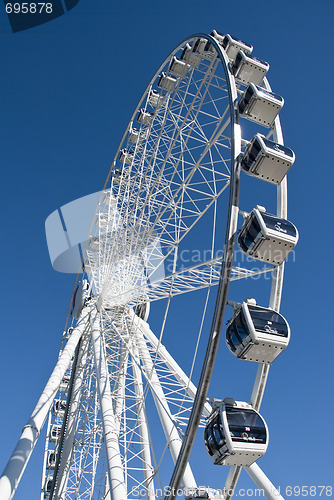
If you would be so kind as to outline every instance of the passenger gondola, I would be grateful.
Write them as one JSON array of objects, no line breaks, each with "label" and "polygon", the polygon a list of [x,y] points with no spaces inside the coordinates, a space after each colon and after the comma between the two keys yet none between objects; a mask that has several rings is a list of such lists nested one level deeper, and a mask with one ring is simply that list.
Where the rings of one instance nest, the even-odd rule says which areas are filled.
[{"label": "passenger gondola", "polygon": [[154,117],[154,114],[143,109],[141,109],[138,114],[137,119],[138,122],[144,125],[149,126],[151,125]]},{"label": "passenger gondola", "polygon": [[136,307],[135,310],[135,314],[141,319],[145,321],[147,321],[149,315],[150,309],[150,302],[148,301],[144,301],[146,302],[139,302]]},{"label": "passenger gondola", "polygon": [[282,263],[298,242],[298,232],[295,226],[289,221],[266,212],[264,207],[257,206],[246,218],[238,236],[238,244],[241,250],[253,258],[271,264],[278,265]]},{"label": "passenger gondola", "polygon": [[239,104],[239,111],[241,115],[250,120],[267,127],[271,127],[281,108],[283,107],[284,101],[283,97],[275,93],[269,91],[263,88],[250,83],[241,97]]},{"label": "passenger gondola", "polygon": [[186,76],[188,72],[189,68],[189,64],[185,63],[187,62],[181,60],[174,56],[173,57],[170,64],[170,70],[173,74],[182,78]]},{"label": "passenger gondola", "polygon": [[201,61],[201,57],[194,52],[193,51],[190,45],[187,43],[184,48],[181,56],[181,60],[184,61],[194,67],[198,67]]},{"label": "passenger gondola", "polygon": [[117,205],[117,198],[113,192],[109,189],[104,192],[103,199],[103,203],[111,207],[111,208],[115,208]]},{"label": "passenger gondola", "polygon": [[78,319],[80,315],[85,304],[85,300],[87,296],[87,292],[89,288],[89,284],[88,283],[85,279],[79,282],[78,282],[72,299],[71,316],[74,318]]},{"label": "passenger gondola", "polygon": [[193,51],[195,52],[204,58],[208,59],[212,59],[216,57],[217,53],[214,47],[210,47],[212,44],[205,39],[203,38],[198,38],[194,44],[193,47]]},{"label": "passenger gondola", "polygon": [[60,400],[55,400],[53,410],[53,415],[56,416],[64,416],[66,408],[66,401]]},{"label": "passenger gondola", "polygon": [[215,30],[211,33],[221,44],[225,50],[227,55],[231,62],[234,62],[235,58],[240,50],[246,54],[250,54],[253,50],[253,46],[228,34],[224,35],[221,34]]},{"label": "passenger gondola", "polygon": [[146,133],[141,132],[135,128],[131,128],[129,131],[129,142],[137,144],[141,144],[146,137]]},{"label": "passenger gondola", "polygon": [[53,470],[55,469],[56,458],[56,454],[55,450],[50,450],[52,451],[49,451],[47,462],[48,469]]},{"label": "passenger gondola", "polygon": [[259,85],[262,81],[266,74],[269,69],[269,64],[266,62],[248,54],[246,54],[242,51],[239,51],[235,59],[234,63],[232,67],[232,71],[236,79],[237,80],[242,83],[245,84],[253,83],[255,85]]},{"label": "passenger gondola", "polygon": [[[166,96],[154,89],[151,89],[149,93],[148,100],[148,104],[154,108],[160,108],[164,103],[166,99]],[[140,132],[143,134],[143,131]],[[152,116],[153,118],[153,114],[151,114]]]},{"label": "passenger gondola", "polygon": [[241,159],[241,165],[243,170],[250,175],[257,177],[266,181],[277,185],[281,183],[283,179],[294,162],[295,158],[294,152],[289,148],[266,138],[260,134],[256,134],[247,147]]},{"label": "passenger gondola", "polygon": [[254,299],[248,299],[237,308],[228,324],[226,332],[226,342],[231,352],[237,357],[241,359],[256,362],[269,364],[273,362],[277,357],[288,345],[290,338],[290,329],[288,323],[282,315],[271,309],[258,306]]},{"label": "passenger gondola", "polygon": [[50,436],[49,438],[50,442],[56,442],[60,436],[62,427],[61,425],[53,424],[50,431]]},{"label": "passenger gondola", "polygon": [[269,439],[267,426],[263,418],[249,404],[241,402],[237,402],[230,398],[226,398],[222,404],[212,412],[208,419],[204,433],[204,440],[207,451],[214,464],[218,464],[242,466],[249,466],[265,454],[268,444]]},{"label": "passenger gondola", "polygon": [[127,172],[123,170],[118,168],[117,170],[117,168],[112,171],[112,177],[113,183],[118,185],[121,184],[124,179],[126,179],[127,176]]},{"label": "passenger gondola", "polygon": [[172,92],[176,86],[177,80],[176,78],[163,72],[159,79],[158,83],[158,87],[168,92]]},{"label": "passenger gondola", "polygon": [[130,165],[131,165],[134,157],[134,155],[133,151],[129,151],[126,149],[122,149],[120,152],[119,160],[123,163]]},{"label": "passenger gondola", "polygon": [[50,496],[53,484],[53,476],[49,476],[51,475],[47,476],[44,489],[44,498],[50,498]]},{"label": "passenger gondola", "polygon": [[59,391],[62,392],[66,392],[68,390],[70,379],[71,378],[70,375],[64,375],[62,379],[61,383],[59,387]]},{"label": "passenger gondola", "polygon": [[68,341],[74,329],[73,327],[69,327],[66,332],[65,335],[65,340]]}]

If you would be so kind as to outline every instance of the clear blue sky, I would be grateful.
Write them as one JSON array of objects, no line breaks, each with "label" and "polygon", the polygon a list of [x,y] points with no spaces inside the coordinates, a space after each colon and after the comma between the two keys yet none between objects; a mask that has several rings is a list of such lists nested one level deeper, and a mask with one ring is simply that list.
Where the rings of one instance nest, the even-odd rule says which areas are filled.
[{"label": "clear blue sky", "polygon": [[[270,448],[260,464],[276,486],[333,485],[333,334],[332,330],[333,278],[332,268],[333,222],[332,212],[333,192],[333,79],[332,26],[334,15],[334,0],[259,2],[213,0],[125,1],[80,0],[77,6],[66,15],[39,27],[13,34],[2,6],[0,14],[1,105],[0,112],[1,140],[1,257],[2,300],[0,384],[1,388],[0,437],[0,470],[4,467],[56,361],[74,279],[71,275],[58,274],[52,270],[45,241],[44,222],[48,215],[61,205],[102,188],[108,169],[128,121],[149,80],[161,62],[180,40],[193,33],[217,30],[234,35],[253,44],[254,54],[270,63],[269,77],[273,90],[284,96],[285,104],[281,114],[285,143],[295,151],[296,161],[289,174],[289,217],[301,232],[295,260],[287,265],[281,310],[290,323],[292,334],[290,346],[273,367],[262,408],[270,430]],[[226,364],[229,353],[225,350],[217,360],[222,382],[214,388],[216,397],[234,396],[248,398],[251,387],[239,362]],[[43,443],[42,437],[16,496],[20,500],[38,499]],[[194,457],[195,468],[200,468],[201,459],[209,460],[203,447],[203,456]],[[248,488],[251,484],[245,475],[239,485]],[[215,467],[213,473],[218,478],[226,472]],[[217,478],[214,487],[222,486]]]}]

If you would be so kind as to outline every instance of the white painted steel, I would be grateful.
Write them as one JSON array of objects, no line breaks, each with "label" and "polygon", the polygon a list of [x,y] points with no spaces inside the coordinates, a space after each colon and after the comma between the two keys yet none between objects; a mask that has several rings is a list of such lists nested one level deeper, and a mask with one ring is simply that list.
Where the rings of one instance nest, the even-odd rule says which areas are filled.
[{"label": "white painted steel", "polygon": [[102,337],[99,317],[98,314],[92,323],[92,336],[98,389],[101,408],[101,416],[103,428],[107,460],[107,468],[110,487],[113,500],[124,500],[127,496],[123,469],[123,465],[121,459],[118,441],[119,437],[117,431],[112,396],[111,397],[109,375],[106,361],[105,348]]},{"label": "white painted steel", "polygon": [[59,387],[73,356],[78,343],[87,326],[91,310],[87,308],[82,311],[81,317],[58,361],[47,383],[39,400],[26,425],[23,429],[22,434],[0,479],[0,496],[1,500],[8,500],[12,498],[16,490],[22,475],[28,462],[48,414],[52,406]]},{"label": "white painted steel", "polygon": [[139,353],[136,345],[134,343],[133,348],[132,368],[134,376],[134,383],[135,389],[137,410],[140,439],[143,461],[143,466],[144,482],[147,500],[153,500],[155,497],[155,488],[154,477],[155,473],[151,458],[150,443],[149,431],[145,405],[145,396],[143,386],[142,374],[137,362],[135,361],[139,359]]},{"label": "white painted steel", "polygon": [[280,494],[279,490],[275,488],[275,487],[267,477],[256,463],[245,467],[246,471],[255,483],[263,492],[265,497],[269,500],[283,500],[283,498]]},{"label": "white painted steel", "polygon": [[57,482],[53,497],[60,500],[65,500],[68,479],[76,431],[77,416],[79,409],[81,391],[84,375],[84,368],[86,364],[88,345],[89,341],[87,333],[81,337],[80,350],[78,358],[70,403],[69,415],[66,430],[59,468],[57,472]]}]

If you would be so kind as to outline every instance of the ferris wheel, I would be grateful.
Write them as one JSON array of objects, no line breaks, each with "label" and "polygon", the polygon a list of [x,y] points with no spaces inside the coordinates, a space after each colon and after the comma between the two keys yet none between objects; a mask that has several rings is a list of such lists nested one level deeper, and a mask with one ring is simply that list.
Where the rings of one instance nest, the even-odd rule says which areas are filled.
[{"label": "ferris wheel", "polygon": [[[267,498],[281,498],[255,461],[265,453],[268,443],[268,427],[259,412],[271,364],[288,345],[290,334],[289,324],[279,312],[285,259],[297,243],[298,231],[287,219],[287,173],[294,161],[293,151],[284,145],[278,114],[283,105],[283,98],[272,91],[266,77],[269,64],[252,56],[252,45],[215,31],[210,35],[196,34],[182,41],[161,64],[146,89],[126,129],[98,203],[88,236],[80,249],[83,275],[72,294],[72,321],[64,332],[58,362],[0,480],[1,499],[12,498],[43,425],[47,421],[47,429],[40,499],[100,499],[175,498],[181,490],[185,498],[232,498],[242,467],[263,490]],[[227,303],[234,308],[225,333],[228,350],[241,360],[259,364],[249,403],[236,401],[224,393],[210,399],[208,395]],[[193,446],[196,453],[208,453],[212,463],[231,466],[224,488],[201,488],[191,465]],[[261,276],[271,276],[269,307],[250,299],[229,300],[229,282]],[[256,204],[245,211],[239,208],[239,186],[250,180],[269,192],[275,209]],[[245,259],[243,266],[235,262],[236,242]],[[205,436],[201,451],[195,441],[198,432]]]}]

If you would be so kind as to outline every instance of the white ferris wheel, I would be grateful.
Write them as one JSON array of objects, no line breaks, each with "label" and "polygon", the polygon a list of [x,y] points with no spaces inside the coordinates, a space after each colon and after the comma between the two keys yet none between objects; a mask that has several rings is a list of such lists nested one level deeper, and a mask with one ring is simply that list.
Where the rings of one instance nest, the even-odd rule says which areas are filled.
[{"label": "white ferris wheel", "polygon": [[[279,312],[285,259],[297,242],[299,232],[287,218],[287,193],[286,174],[294,160],[294,153],[284,144],[278,115],[284,98],[272,92],[266,76],[269,64],[251,55],[253,46],[213,30],[212,35],[196,34],[181,42],[161,64],[144,93],[127,127],[100,198],[82,253],[82,276],[73,293],[72,324],[64,332],[58,362],[23,432],[0,480],[0,496],[3,500],[12,498],[44,423],[47,427],[41,491],[41,499],[103,499],[110,500],[174,498],[182,493],[187,500],[195,498],[231,498],[243,467],[268,498],[281,498],[255,461],[265,453],[268,442],[268,427],[259,412],[271,362],[288,346],[290,332],[288,323]],[[220,393],[213,400],[207,397],[221,334],[225,335],[228,349],[243,362],[259,364],[249,403],[237,401]],[[191,453],[197,433],[205,434],[201,453],[208,453],[214,464],[230,466],[224,489],[201,488],[191,467]],[[271,276],[271,289],[268,306],[244,297],[232,302],[228,296],[230,282],[261,275]],[[256,205],[247,212],[239,209],[239,187],[251,180],[269,189],[275,210]],[[227,303],[234,308],[227,329],[222,331]],[[234,257],[237,247],[247,258],[242,266],[236,265]],[[183,353],[175,357],[176,347]]]}]

